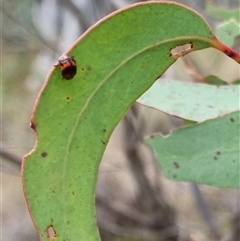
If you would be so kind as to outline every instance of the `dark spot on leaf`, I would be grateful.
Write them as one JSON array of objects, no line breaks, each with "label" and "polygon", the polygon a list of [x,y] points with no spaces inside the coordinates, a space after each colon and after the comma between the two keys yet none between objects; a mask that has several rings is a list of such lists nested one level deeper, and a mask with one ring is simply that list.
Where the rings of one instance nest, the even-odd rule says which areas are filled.
[{"label": "dark spot on leaf", "polygon": [[70,96],[68,96],[65,98],[69,101],[71,99]]},{"label": "dark spot on leaf", "polygon": [[234,118],[230,118],[231,123],[232,122],[235,122]]},{"label": "dark spot on leaf", "polygon": [[145,62],[142,62],[141,67],[144,68],[145,66]]},{"label": "dark spot on leaf", "polygon": [[214,108],[215,107],[209,105],[206,107],[210,108]]},{"label": "dark spot on leaf", "polygon": [[31,119],[30,126],[36,133],[36,125],[34,121],[32,120]]},{"label": "dark spot on leaf", "polygon": [[55,230],[52,224],[50,225],[46,228],[46,232],[47,236],[50,240],[54,240],[54,237],[55,239],[57,235]]},{"label": "dark spot on leaf", "polygon": [[235,163],[235,160],[231,161],[234,163]]},{"label": "dark spot on leaf", "polygon": [[42,152],[41,155],[42,157],[46,157],[47,155],[47,153],[46,152]]},{"label": "dark spot on leaf", "polygon": [[81,70],[84,71],[85,71],[85,68],[82,67]]},{"label": "dark spot on leaf", "polygon": [[102,144],[104,144],[105,146],[106,142],[102,140],[101,140]]},{"label": "dark spot on leaf", "polygon": [[215,155],[214,158],[216,161],[218,159]]},{"label": "dark spot on leaf", "polygon": [[103,129],[103,132],[106,132],[106,129]]},{"label": "dark spot on leaf", "polygon": [[173,163],[173,164],[176,169],[180,168],[179,164],[176,162]]},{"label": "dark spot on leaf", "polygon": [[176,179],[177,175],[173,175],[173,178]]},{"label": "dark spot on leaf", "polygon": [[221,155],[221,152],[219,151],[216,152],[217,155]]},{"label": "dark spot on leaf", "polygon": [[162,75],[163,74],[159,75],[156,77],[156,80],[160,78]]},{"label": "dark spot on leaf", "polygon": [[76,192],[72,191],[72,195],[75,195],[75,193]]}]

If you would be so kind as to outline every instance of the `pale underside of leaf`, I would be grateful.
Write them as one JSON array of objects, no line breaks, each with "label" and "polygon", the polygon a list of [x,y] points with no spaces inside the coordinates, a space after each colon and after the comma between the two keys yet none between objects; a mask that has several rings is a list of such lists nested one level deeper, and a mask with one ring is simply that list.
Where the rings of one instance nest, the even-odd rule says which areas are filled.
[{"label": "pale underside of leaf", "polygon": [[233,112],[240,110],[239,100],[240,92],[240,86],[236,85],[226,86],[215,86],[203,84],[189,83],[178,81],[160,79],[160,80],[154,83],[153,86],[138,99],[138,103],[145,105],[149,107],[155,108],[168,114],[182,118],[198,122],[202,122],[206,120],[216,118],[227,114]]}]

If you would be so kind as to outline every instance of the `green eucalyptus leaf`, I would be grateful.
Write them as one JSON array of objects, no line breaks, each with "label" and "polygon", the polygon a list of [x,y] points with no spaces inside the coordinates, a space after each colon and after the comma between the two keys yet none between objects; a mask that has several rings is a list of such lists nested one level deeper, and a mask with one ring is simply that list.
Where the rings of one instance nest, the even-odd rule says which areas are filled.
[{"label": "green eucalyptus leaf", "polygon": [[[224,22],[220,25],[217,27],[216,34],[219,39],[224,43],[229,46],[234,46],[235,39],[239,36],[240,36],[240,24],[235,21],[232,19],[229,20]],[[240,15],[240,12],[239,13]]]},{"label": "green eucalyptus leaf", "polygon": [[222,20],[228,20],[232,18],[233,19],[238,22],[240,22],[239,8],[233,9],[227,9],[216,6],[211,2],[207,2],[207,8],[206,10],[209,15],[210,16],[217,19]]},{"label": "green eucalyptus leaf", "polygon": [[169,137],[153,136],[146,141],[153,149],[166,177],[178,181],[188,181],[223,187],[231,187],[236,188],[240,186],[239,172],[240,162],[240,148],[239,144],[240,130],[240,112],[235,112],[222,117],[211,120],[195,125],[187,127],[174,131]]}]

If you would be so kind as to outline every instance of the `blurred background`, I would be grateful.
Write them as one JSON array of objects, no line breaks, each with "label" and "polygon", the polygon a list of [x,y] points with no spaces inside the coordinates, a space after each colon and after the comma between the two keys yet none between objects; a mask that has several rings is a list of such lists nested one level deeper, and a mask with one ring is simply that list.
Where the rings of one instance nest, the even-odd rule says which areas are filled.
[{"label": "blurred background", "polygon": [[[97,218],[102,241],[145,240],[160,241],[164,240],[173,241],[240,241],[240,190],[213,187],[191,183],[170,181],[165,178],[150,148],[143,143],[143,137],[154,132],[165,134],[182,125],[182,121],[155,110],[134,104],[125,117],[119,124],[113,134],[104,155],[99,172],[99,179],[96,192]],[[1,240],[8,241],[38,241],[39,237],[30,218],[22,190],[20,173],[22,157],[34,148],[36,137],[29,125],[31,113],[37,96],[49,71],[62,53],[68,49],[79,36],[97,21],[115,10],[129,5],[138,1],[132,0],[4,0],[1,5],[1,133],[1,213]],[[215,76],[229,83],[239,79],[239,65],[216,50],[209,49],[192,53],[178,60],[161,78],[176,79],[182,81],[205,82]],[[214,32],[218,32],[220,36],[228,36],[227,43],[236,50],[240,51],[240,37],[229,30],[221,30],[221,26],[228,22],[230,18],[239,22],[235,15],[239,17],[239,0],[184,0],[178,1],[198,11],[210,25]]]}]

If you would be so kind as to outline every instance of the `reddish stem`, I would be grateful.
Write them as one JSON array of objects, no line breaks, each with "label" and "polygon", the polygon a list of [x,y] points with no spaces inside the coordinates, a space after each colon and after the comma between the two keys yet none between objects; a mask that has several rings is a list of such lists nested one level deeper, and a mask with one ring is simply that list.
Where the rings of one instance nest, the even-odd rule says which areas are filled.
[{"label": "reddish stem", "polygon": [[213,42],[212,43],[213,47],[217,49],[225,54],[229,57],[236,61],[238,63],[240,63],[240,53],[239,53],[226,45],[216,38],[215,38]]}]

